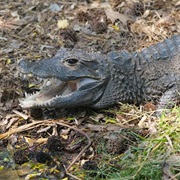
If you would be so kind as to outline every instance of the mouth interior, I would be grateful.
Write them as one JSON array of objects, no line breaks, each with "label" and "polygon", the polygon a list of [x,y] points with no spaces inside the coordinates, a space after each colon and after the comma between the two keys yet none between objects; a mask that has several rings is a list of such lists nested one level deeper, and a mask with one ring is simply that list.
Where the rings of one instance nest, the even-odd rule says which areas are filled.
[{"label": "mouth interior", "polygon": [[64,82],[57,79],[47,79],[42,86],[39,91],[35,93],[30,95],[26,95],[25,99],[21,102],[21,105],[25,107],[26,106],[33,106],[33,104],[40,105],[44,104],[49,101],[55,98],[62,97],[64,98],[74,93],[80,89],[82,86],[84,90],[87,87],[85,87],[86,85],[96,81],[96,80],[88,78],[84,78],[80,79],[71,81]]},{"label": "mouth interior", "polygon": [[50,80],[46,82],[46,84],[42,86],[40,91],[37,93],[39,94],[37,98],[39,98],[36,100],[45,101],[46,101],[53,98],[53,97],[62,96],[68,96],[66,95],[70,94],[78,89],[78,80],[74,81],[65,82],[59,81],[55,82]]}]

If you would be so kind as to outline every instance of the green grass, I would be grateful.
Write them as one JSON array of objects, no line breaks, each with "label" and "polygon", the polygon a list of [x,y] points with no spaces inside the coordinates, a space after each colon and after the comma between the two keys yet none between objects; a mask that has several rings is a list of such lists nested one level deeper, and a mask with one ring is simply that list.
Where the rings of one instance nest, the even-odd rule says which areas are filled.
[{"label": "green grass", "polygon": [[145,138],[142,138],[136,146],[132,146],[126,151],[122,154],[114,155],[107,154],[103,147],[103,144],[99,144],[99,147],[97,147],[97,152],[101,154],[101,159],[99,159],[98,170],[92,178],[88,172],[85,176],[85,179],[97,179],[124,180],[128,180],[132,179],[137,180],[161,180],[163,175],[170,176],[167,178],[171,179],[175,178],[180,180],[180,108],[178,107],[173,108],[167,115],[163,114],[160,118],[152,117],[144,113],[147,113],[142,111],[138,111],[136,106],[136,112],[135,117],[139,117],[141,121],[141,119],[144,115],[147,115],[146,119],[144,123],[146,123],[150,121],[149,125],[151,126],[152,123],[155,123],[154,129],[154,133],[150,133],[149,137]]}]

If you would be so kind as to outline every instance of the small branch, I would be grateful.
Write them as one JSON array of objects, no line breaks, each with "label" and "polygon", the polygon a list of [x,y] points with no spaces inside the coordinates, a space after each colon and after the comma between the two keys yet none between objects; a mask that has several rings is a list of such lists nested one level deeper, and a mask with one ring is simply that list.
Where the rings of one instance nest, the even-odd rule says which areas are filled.
[{"label": "small branch", "polygon": [[27,115],[16,110],[12,110],[12,112],[26,120],[30,117],[28,116]]},{"label": "small branch", "polygon": [[[81,151],[73,160],[69,166],[67,168],[68,171],[72,166],[82,155],[89,147],[91,144],[91,140],[89,136],[87,134],[80,130],[76,128],[71,126],[64,123],[59,122],[59,120],[43,120],[41,121],[36,121],[32,123],[23,125],[23,126],[18,127],[14,129],[12,129],[2,134],[0,134],[0,139],[3,139],[11,135],[12,134],[21,132],[29,130],[42,125],[42,124],[45,125],[50,125],[52,126],[54,124],[58,124],[58,125],[67,127],[74,130],[75,131],[79,132],[81,134],[87,138],[88,142],[88,143]],[[16,114],[18,113],[16,112],[15,112]]]},{"label": "small branch", "polygon": [[75,131],[79,132],[81,134],[87,138],[88,142],[88,143],[80,152],[73,160],[69,166],[67,168],[68,171],[72,166],[82,155],[89,147],[91,144],[91,140],[89,136],[87,134],[80,130],[76,128],[63,123],[57,122],[55,122],[59,125],[64,126],[74,130]]},{"label": "small branch", "polygon": [[81,180],[81,179],[73,175],[67,171],[66,167],[64,167],[65,171],[66,171],[66,175],[70,176],[71,177],[75,180]]}]

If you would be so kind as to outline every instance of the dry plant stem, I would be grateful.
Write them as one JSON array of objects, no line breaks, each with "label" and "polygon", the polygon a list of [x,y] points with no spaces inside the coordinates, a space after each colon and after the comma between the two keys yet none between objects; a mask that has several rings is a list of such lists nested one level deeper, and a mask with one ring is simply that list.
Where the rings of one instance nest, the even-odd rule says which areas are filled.
[{"label": "dry plant stem", "polygon": [[2,134],[0,134],[0,139],[3,139],[15,133],[17,133],[32,129],[41,125],[43,124],[41,123],[46,124],[50,124],[50,121],[46,120],[44,121],[36,121],[29,124],[26,124],[22,126],[12,129],[11,129],[8,131]]},{"label": "dry plant stem", "polygon": [[91,131],[110,131],[124,129],[130,129],[126,126],[118,126],[117,124],[115,125],[108,124],[106,125],[99,125],[87,124],[86,123],[85,128],[91,129]]},{"label": "dry plant stem", "polygon": [[13,112],[19,116],[26,120],[30,117],[28,116],[27,115],[16,110],[12,110],[12,112]]},{"label": "dry plant stem", "polygon": [[170,178],[170,180],[179,180],[175,178],[180,176],[180,171],[179,173]]},{"label": "dry plant stem", "polygon": [[68,171],[70,168],[81,156],[91,144],[91,141],[89,136],[85,133],[79,129],[76,128],[68,125],[64,123],[59,122],[59,120],[44,120],[42,121],[36,121],[29,124],[24,125],[19,127],[15,129],[10,129],[9,131],[2,134],[0,134],[0,139],[3,139],[11,135],[12,134],[16,133],[21,132],[32,129],[39,126],[43,124],[44,125],[49,125],[58,124],[58,125],[67,127],[74,130],[75,131],[79,132],[81,134],[87,138],[88,142],[88,143],[81,151],[73,160],[69,166],[67,168]]},{"label": "dry plant stem", "polygon": [[80,130],[76,128],[75,128],[63,123],[55,122],[58,124],[62,126],[65,126],[71,129],[73,129],[73,130],[78,132],[87,138],[88,142],[88,143],[81,151],[73,160],[69,166],[67,168],[68,171],[72,166],[81,156],[91,144],[91,142],[90,138],[87,134]]},{"label": "dry plant stem", "polygon": [[75,180],[81,180],[81,179],[75,176],[68,172],[67,173],[67,169],[65,167],[66,173],[66,174],[73,178]]}]

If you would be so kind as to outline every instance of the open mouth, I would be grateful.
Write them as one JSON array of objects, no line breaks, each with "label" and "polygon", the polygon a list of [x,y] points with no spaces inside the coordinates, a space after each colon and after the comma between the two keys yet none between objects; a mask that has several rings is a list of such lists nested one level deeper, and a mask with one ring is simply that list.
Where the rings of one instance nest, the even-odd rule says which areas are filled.
[{"label": "open mouth", "polygon": [[44,79],[44,82],[40,89],[40,91],[38,91],[32,94],[26,94],[24,99],[20,100],[20,105],[24,108],[38,107],[36,106],[43,107],[50,106],[51,102],[52,102],[59,98],[64,99],[73,95],[79,91],[83,90],[90,89],[97,80],[89,78],[83,78],[76,80],[64,82],[65,81],[61,81],[55,78],[51,79]]}]

